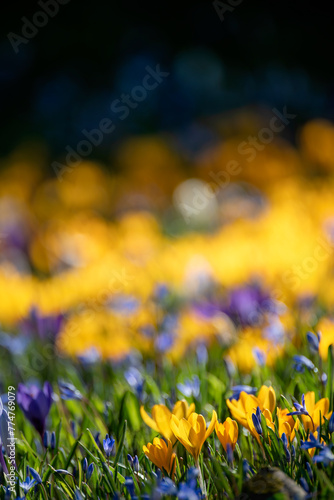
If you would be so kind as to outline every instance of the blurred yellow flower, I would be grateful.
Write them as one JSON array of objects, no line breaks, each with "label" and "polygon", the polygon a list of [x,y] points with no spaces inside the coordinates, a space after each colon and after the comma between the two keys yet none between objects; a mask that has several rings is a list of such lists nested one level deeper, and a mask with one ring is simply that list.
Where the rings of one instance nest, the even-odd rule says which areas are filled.
[{"label": "blurred yellow flower", "polygon": [[333,344],[334,346],[334,322],[327,318],[322,318],[318,324],[317,329],[321,335],[319,346],[319,352],[323,360],[327,360],[329,346]]}]

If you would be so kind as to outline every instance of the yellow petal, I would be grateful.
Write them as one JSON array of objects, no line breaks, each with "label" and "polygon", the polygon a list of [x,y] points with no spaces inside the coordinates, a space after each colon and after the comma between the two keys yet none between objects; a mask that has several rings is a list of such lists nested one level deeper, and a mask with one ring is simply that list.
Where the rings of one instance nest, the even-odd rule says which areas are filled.
[{"label": "yellow petal", "polygon": [[217,421],[217,414],[215,410],[214,409],[212,416],[212,418],[207,430],[206,431],[205,436],[205,440],[210,436],[214,429],[216,421]]},{"label": "yellow petal", "polygon": [[155,421],[148,415],[144,408],[144,406],[141,406],[140,409],[140,413],[142,418],[146,424],[154,430],[158,432],[159,432],[159,430],[157,426]]},{"label": "yellow petal", "polygon": [[312,391],[311,391],[305,394],[305,403],[306,409],[308,412],[308,413],[312,414],[314,409],[315,403],[315,393]]},{"label": "yellow petal", "polygon": [[195,412],[195,403],[191,403],[188,409],[187,413],[186,418],[190,418],[189,417],[193,412]]},{"label": "yellow petal", "polygon": [[272,414],[276,406],[276,395],[273,388],[271,387],[272,386],[268,387],[264,385],[260,388],[260,390],[258,394],[258,399],[261,404],[260,405],[261,410],[266,409],[268,409]]},{"label": "yellow petal", "polygon": [[186,418],[187,414],[187,410],[188,406],[187,402],[184,400],[183,400],[176,402],[176,403],[173,408],[172,412],[178,419],[185,418]]},{"label": "yellow petal", "polygon": [[152,415],[154,419],[159,432],[167,439],[173,439],[173,433],[170,426],[170,422],[172,414],[168,408],[164,405],[156,405],[152,411]]}]

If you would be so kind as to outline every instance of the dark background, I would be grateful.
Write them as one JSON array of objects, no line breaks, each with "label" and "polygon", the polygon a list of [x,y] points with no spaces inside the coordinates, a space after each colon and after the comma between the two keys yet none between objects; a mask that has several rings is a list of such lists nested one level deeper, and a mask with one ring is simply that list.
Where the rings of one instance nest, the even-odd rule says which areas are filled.
[{"label": "dark background", "polygon": [[70,0],[68,4],[59,6],[59,12],[26,44],[21,44],[16,55],[7,37],[9,31],[21,35],[24,15],[30,20],[41,8],[36,1],[7,2],[3,12],[0,45],[0,99],[1,121],[0,154],[5,156],[23,141],[36,140],[47,144],[51,158],[63,158],[66,144],[75,146],[82,137],[82,129],[94,128],[104,116],[113,118],[109,103],[140,83],[146,73],[145,66],[158,64],[171,75],[132,114],[131,119],[124,120],[91,156],[107,159],[115,143],[130,134],[149,133],[164,130],[184,130],[196,120],[231,109],[252,105],[282,108],[284,104],[298,116],[295,126],[313,117],[334,118],[332,50],[333,21],[330,8],[323,2],[287,1],[243,1],[221,21],[211,1],[170,3],[85,1]]}]

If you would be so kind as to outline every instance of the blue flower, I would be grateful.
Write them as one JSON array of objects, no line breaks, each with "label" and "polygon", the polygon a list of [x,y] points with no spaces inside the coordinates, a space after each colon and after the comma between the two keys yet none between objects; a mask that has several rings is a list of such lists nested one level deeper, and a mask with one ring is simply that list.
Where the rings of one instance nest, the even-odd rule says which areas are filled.
[{"label": "blue flower", "polygon": [[74,494],[74,496],[75,500],[83,500],[83,497],[80,491],[77,489]]},{"label": "blue flower", "polygon": [[41,340],[45,341],[49,339],[52,341],[57,337],[61,329],[62,325],[64,321],[64,317],[62,314],[52,315],[44,315],[36,308],[32,308],[30,312],[28,317],[22,321],[21,326],[22,332],[28,336],[38,336]]},{"label": "blue flower", "polygon": [[197,500],[201,498],[201,492],[192,488],[186,483],[180,483],[177,498],[180,500]]},{"label": "blue flower", "polygon": [[199,472],[196,467],[192,467],[188,470],[187,477],[187,482],[179,484],[179,489],[177,497],[180,500],[197,500],[202,498],[202,494],[201,490],[197,486],[197,479]]},{"label": "blue flower", "polygon": [[125,476],[125,482],[124,484],[128,491],[132,500],[133,500],[138,497],[135,496],[135,488],[133,479],[131,476],[127,476],[126,478]]},{"label": "blue flower", "polygon": [[158,302],[162,302],[163,301],[171,294],[167,285],[163,283],[158,283],[155,288],[154,293],[154,297]]},{"label": "blue flower", "polygon": [[200,343],[197,347],[196,350],[196,354],[198,363],[201,365],[206,365],[206,364],[208,360],[208,351],[206,346],[204,343]]},{"label": "blue flower", "polygon": [[91,463],[88,467],[86,475],[86,477],[87,480],[88,482],[91,477],[93,473],[94,469],[94,463]]},{"label": "blue flower", "polygon": [[177,488],[176,488],[175,484],[170,478],[166,477],[161,480],[156,488],[154,492],[154,494],[158,494],[163,496],[168,495],[172,496],[176,496],[177,492]]},{"label": "blue flower", "polygon": [[313,362],[306,357],[302,355],[295,355],[293,358],[295,363],[294,367],[298,372],[303,373],[305,369],[306,368],[311,371],[316,371],[315,364],[314,366]]},{"label": "blue flower", "polygon": [[295,447],[292,443],[291,445],[291,455],[292,459],[294,459],[296,455],[295,448]]},{"label": "blue flower", "polygon": [[301,404],[295,401],[294,403],[295,411],[291,412],[287,414],[288,416],[295,415],[305,415],[309,416],[309,414],[307,410],[306,411],[305,401],[305,397],[303,393]]},{"label": "blue flower", "polygon": [[8,414],[3,405],[1,397],[0,398],[0,454],[2,454],[2,445],[6,448],[7,452],[9,451],[8,447],[11,442],[11,440],[9,432],[9,423],[8,425],[9,419]]},{"label": "blue flower", "polygon": [[313,479],[313,472],[311,466],[309,462],[306,462],[306,469],[308,473],[309,477],[312,482]]},{"label": "blue flower", "polygon": [[253,424],[257,433],[260,435],[264,434],[263,433],[262,427],[261,424],[261,411],[259,407],[257,407],[256,413],[254,413],[252,414],[252,418]]},{"label": "blue flower", "polygon": [[43,444],[46,449],[48,448],[49,444],[49,432],[47,431],[45,431],[43,437]]},{"label": "blue flower", "polygon": [[110,439],[108,433],[103,441],[103,447],[106,455],[108,458],[111,454],[112,453],[115,441],[111,436]]},{"label": "blue flower", "polygon": [[311,432],[309,436],[309,440],[307,441],[301,441],[300,449],[308,450],[314,448],[323,449],[324,447],[324,445],[320,443],[320,441],[316,438],[312,432]]},{"label": "blue flower", "polygon": [[62,381],[58,382],[58,383],[61,395],[61,399],[66,400],[81,400],[82,396],[80,392],[73,384]]},{"label": "blue flower", "polygon": [[24,482],[20,482],[20,486],[23,490],[26,495],[30,489],[36,484],[36,480],[31,478],[29,477],[31,476],[27,476]]},{"label": "blue flower", "polygon": [[320,335],[317,331],[317,335],[316,335],[311,332],[307,332],[307,334],[306,335],[310,350],[314,353],[318,353],[319,349]]},{"label": "blue flower", "polygon": [[124,376],[127,382],[134,391],[135,391],[138,398],[141,402],[143,396],[144,380],[144,379],[142,375],[139,370],[135,367],[130,367],[129,369],[124,372]]},{"label": "blue flower", "polygon": [[40,476],[36,470],[30,467],[30,469],[29,467],[30,473],[33,478],[37,484],[41,484],[42,482],[42,480]]},{"label": "blue flower", "polygon": [[253,355],[255,359],[255,360],[259,366],[264,366],[266,362],[266,355],[263,350],[260,349],[256,347],[253,350]]},{"label": "blue flower", "polygon": [[42,437],[44,433],[47,418],[53,401],[52,394],[52,388],[49,382],[45,382],[42,390],[35,386],[26,387],[23,383],[18,385],[17,398],[17,402],[23,411],[26,417],[32,424]]},{"label": "blue flower", "polygon": [[51,448],[53,451],[56,447],[56,435],[54,431],[51,433],[51,437],[50,444]]},{"label": "blue flower", "polygon": [[175,335],[171,332],[166,331],[161,333],[156,337],[155,342],[155,347],[158,352],[163,353],[169,350],[170,350],[174,343],[175,339]]},{"label": "blue flower", "polygon": [[334,461],[334,455],[331,451],[329,446],[325,446],[319,453],[319,454],[314,456],[313,458],[313,462],[316,463],[322,463],[326,466],[327,466],[332,462]]},{"label": "blue flower", "polygon": [[290,463],[291,459],[291,454],[289,449],[288,448],[288,441],[287,437],[285,433],[282,433],[281,439],[283,444],[285,454],[287,462]]},{"label": "blue flower", "polygon": [[129,461],[132,468],[135,472],[139,472],[139,460],[137,455],[136,454],[133,458],[129,453],[127,456],[128,461]]},{"label": "blue flower", "polygon": [[177,386],[178,390],[186,397],[191,397],[198,398],[198,397],[200,393],[200,381],[197,375],[193,375],[192,379],[185,379],[184,383],[178,383]]},{"label": "blue flower", "polygon": [[288,442],[286,434],[283,432],[281,437],[282,443],[283,441],[283,446],[286,448],[288,446]]},{"label": "blue flower", "polygon": [[248,459],[243,459],[243,472],[244,478],[249,478],[251,474],[255,474],[255,470],[253,469],[247,460]]},{"label": "blue flower", "polygon": [[303,477],[300,478],[300,483],[302,487],[306,493],[309,493],[309,487],[307,482],[305,478]]},{"label": "blue flower", "polygon": [[228,399],[233,400],[239,400],[240,394],[241,392],[245,392],[248,394],[254,394],[257,392],[257,388],[252,387],[247,385],[238,385],[231,388],[231,389],[233,392],[232,396]]},{"label": "blue flower", "polygon": [[328,429],[330,433],[333,433],[334,431],[334,412],[333,412],[329,420]]}]

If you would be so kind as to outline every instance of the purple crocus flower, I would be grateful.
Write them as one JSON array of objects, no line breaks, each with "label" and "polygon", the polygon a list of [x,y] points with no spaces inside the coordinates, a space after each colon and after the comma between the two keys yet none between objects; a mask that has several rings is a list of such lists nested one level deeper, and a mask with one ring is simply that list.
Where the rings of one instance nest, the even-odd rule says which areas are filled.
[{"label": "purple crocus flower", "polygon": [[64,318],[63,314],[49,315],[42,315],[36,308],[32,308],[28,317],[22,321],[21,326],[24,333],[29,336],[38,336],[42,340],[50,339],[54,340],[60,332]]},{"label": "purple crocus flower", "polygon": [[34,385],[27,387],[22,384],[18,384],[17,401],[22,410],[27,418],[39,433],[42,438],[45,430],[46,419],[49,413],[52,402],[52,388],[49,382],[45,382],[43,389],[41,389]]},{"label": "purple crocus flower", "polygon": [[270,295],[262,289],[260,285],[256,283],[253,284],[249,284],[245,286],[235,288],[230,292],[227,305],[223,307],[223,311],[237,324],[244,326],[252,326],[260,324],[262,315],[267,312],[276,313],[276,307],[274,301],[270,299]]}]

